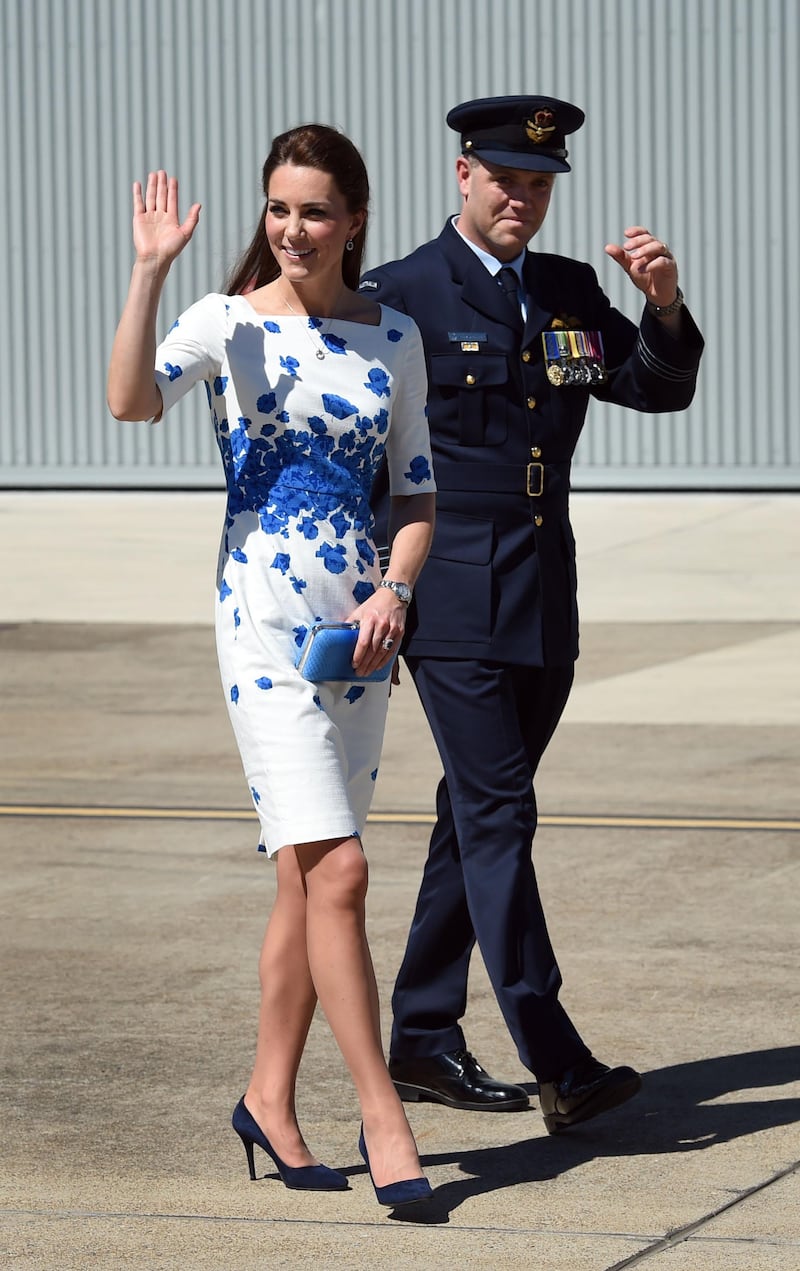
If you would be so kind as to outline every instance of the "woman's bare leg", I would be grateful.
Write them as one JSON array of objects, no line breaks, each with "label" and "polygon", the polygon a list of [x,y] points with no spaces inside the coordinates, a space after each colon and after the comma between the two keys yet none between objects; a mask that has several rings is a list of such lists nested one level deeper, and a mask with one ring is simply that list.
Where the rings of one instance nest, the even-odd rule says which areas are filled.
[{"label": "woman's bare leg", "polygon": [[361,1108],[373,1179],[377,1186],[422,1176],[416,1146],[400,1100],[388,1072],[381,1043],[378,992],[365,930],[365,903],[369,870],[357,837],[297,845],[297,856],[306,884],[306,939],[311,979],[324,1012],[356,1086]]},{"label": "woman's bare leg", "polygon": [[259,960],[261,1000],[254,1067],[245,1096],[247,1108],[269,1140],[278,1156],[289,1166],[298,1167],[319,1163],[306,1146],[296,1120],[295,1107],[295,1086],[297,1073],[316,1004],[316,995],[309,968],[306,944],[307,913],[305,885],[294,848],[287,845],[276,854],[277,894],[267,926]]}]

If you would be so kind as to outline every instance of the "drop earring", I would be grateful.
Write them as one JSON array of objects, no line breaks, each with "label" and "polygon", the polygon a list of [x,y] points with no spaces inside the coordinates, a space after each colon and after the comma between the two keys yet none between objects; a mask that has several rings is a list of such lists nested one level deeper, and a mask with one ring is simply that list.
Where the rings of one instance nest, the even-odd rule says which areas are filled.
[{"label": "drop earring", "polygon": [[348,252],[352,252],[354,249],[354,242],[352,238],[351,238],[346,241],[345,247]]}]

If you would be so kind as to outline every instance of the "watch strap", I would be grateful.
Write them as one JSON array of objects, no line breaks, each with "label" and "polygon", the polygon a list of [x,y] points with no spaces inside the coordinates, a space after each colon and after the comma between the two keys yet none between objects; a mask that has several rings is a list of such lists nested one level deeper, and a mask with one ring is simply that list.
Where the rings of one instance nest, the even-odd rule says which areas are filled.
[{"label": "watch strap", "polygon": [[677,287],[676,299],[667,306],[658,306],[649,301],[646,302],[646,307],[651,314],[656,317],[665,317],[670,316],[679,311],[684,303],[684,296],[680,287]]}]

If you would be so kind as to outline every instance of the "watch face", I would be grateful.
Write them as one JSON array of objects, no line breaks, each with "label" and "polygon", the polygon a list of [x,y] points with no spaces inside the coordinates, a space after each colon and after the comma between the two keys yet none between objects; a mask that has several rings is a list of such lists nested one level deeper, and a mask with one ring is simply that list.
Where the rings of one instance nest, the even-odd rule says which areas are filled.
[{"label": "watch face", "polygon": [[407,584],[388,580],[383,580],[381,585],[392,590],[403,603],[409,604],[412,598],[412,590]]}]

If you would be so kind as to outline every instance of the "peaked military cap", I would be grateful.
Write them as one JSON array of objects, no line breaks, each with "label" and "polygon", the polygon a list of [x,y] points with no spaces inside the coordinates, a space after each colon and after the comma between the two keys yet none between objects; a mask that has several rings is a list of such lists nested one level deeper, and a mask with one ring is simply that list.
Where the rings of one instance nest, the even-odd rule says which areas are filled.
[{"label": "peaked military cap", "polygon": [[585,118],[583,111],[571,104],[547,96],[505,96],[472,100],[452,108],[446,118],[448,126],[461,134],[462,153],[467,156],[472,154],[498,165],[545,172],[567,172],[571,170],[567,161],[566,136],[580,128]]}]

